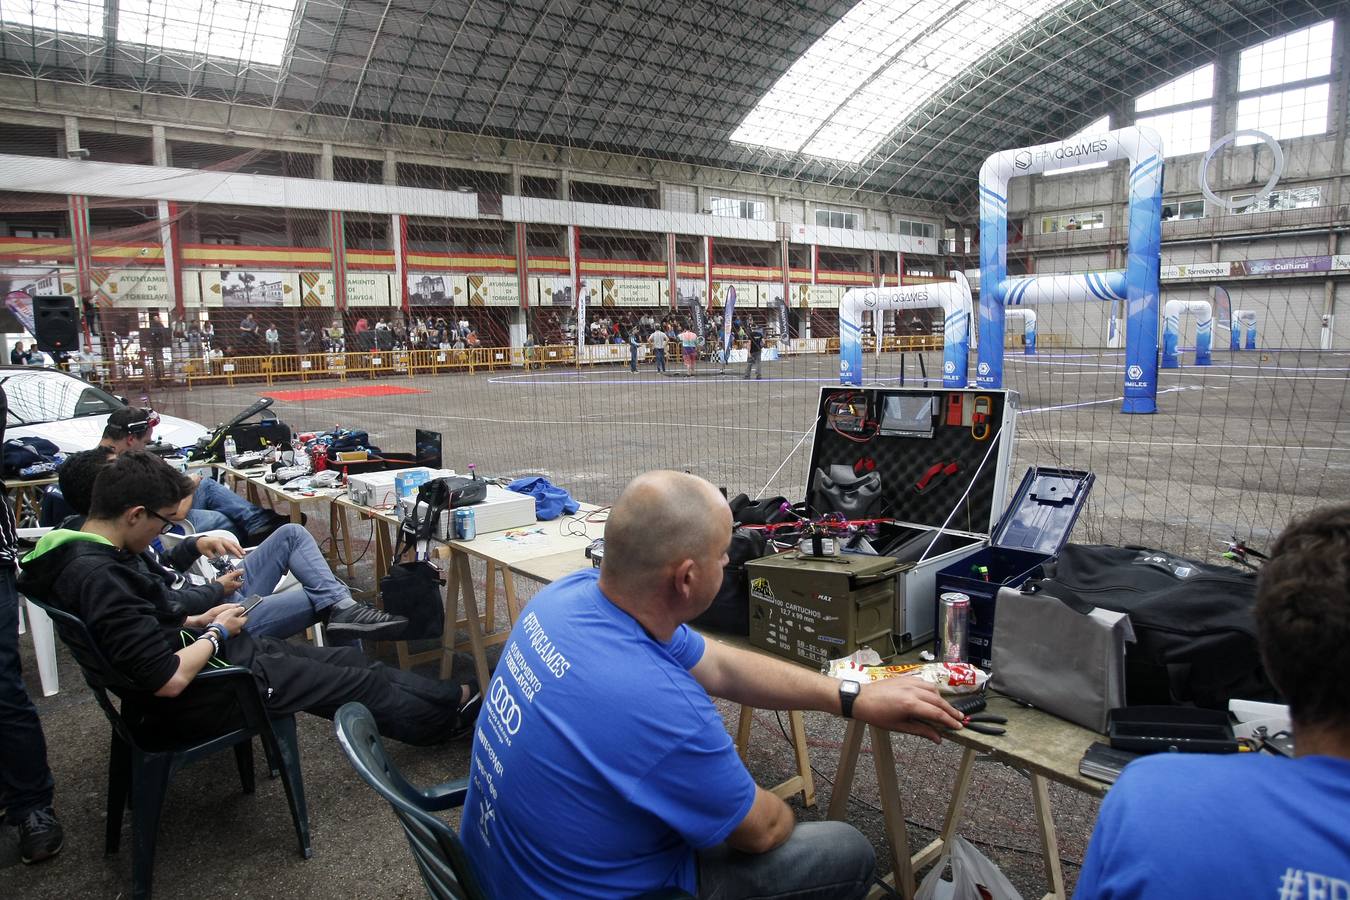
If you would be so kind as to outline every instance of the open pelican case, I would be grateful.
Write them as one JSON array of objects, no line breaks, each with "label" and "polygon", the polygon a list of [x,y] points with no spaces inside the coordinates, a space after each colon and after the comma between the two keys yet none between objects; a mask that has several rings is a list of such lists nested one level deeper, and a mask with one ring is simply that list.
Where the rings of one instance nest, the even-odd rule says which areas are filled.
[{"label": "open pelican case", "polygon": [[1004,511],[1015,439],[1018,394],[1008,390],[837,386],[822,388],[808,471],[806,498],[815,516],[831,512],[828,484],[831,467],[843,467],[855,477],[879,476],[879,493],[867,515],[850,517],[887,519],[884,523],[866,527],[854,551],[893,558],[898,565],[893,622],[896,649],[901,652],[932,639],[936,628],[935,580],[938,572],[983,549]]}]

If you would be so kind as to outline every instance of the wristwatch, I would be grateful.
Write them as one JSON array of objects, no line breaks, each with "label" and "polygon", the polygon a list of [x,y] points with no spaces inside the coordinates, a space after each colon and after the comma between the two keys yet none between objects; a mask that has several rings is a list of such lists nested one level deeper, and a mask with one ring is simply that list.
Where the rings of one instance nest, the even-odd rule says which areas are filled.
[{"label": "wristwatch", "polygon": [[860,692],[861,686],[859,682],[848,680],[841,680],[839,688],[841,715],[845,718],[851,719],[853,704]]}]

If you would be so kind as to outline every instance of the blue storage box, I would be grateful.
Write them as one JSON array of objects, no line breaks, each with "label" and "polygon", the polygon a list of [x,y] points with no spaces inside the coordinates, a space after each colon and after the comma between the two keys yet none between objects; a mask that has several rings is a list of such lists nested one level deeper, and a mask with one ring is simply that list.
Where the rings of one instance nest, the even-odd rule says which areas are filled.
[{"label": "blue storage box", "polygon": [[[935,608],[942,593],[954,591],[968,595],[971,601],[967,643],[967,661],[986,669],[990,668],[996,597],[1001,587],[1018,588],[1039,565],[1056,555],[1067,542],[1095,479],[1093,473],[1066,469],[1031,467],[1024,476],[1010,505],[995,527],[988,546],[939,571],[935,581]],[[934,651],[940,655],[940,638],[938,634]]]}]

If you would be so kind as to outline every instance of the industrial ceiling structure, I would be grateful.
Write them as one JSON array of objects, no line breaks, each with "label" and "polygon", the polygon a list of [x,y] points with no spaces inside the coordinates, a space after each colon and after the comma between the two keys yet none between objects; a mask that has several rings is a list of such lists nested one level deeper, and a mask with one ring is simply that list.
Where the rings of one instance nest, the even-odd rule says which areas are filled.
[{"label": "industrial ceiling structure", "polygon": [[486,149],[498,139],[591,149],[772,175],[965,207],[980,164],[994,150],[1066,137],[1107,112],[1127,109],[1131,97],[1230,51],[1334,15],[1340,0],[959,0],[947,4],[913,0],[592,0],[0,0],[0,71],[12,75],[447,130],[481,137]]}]

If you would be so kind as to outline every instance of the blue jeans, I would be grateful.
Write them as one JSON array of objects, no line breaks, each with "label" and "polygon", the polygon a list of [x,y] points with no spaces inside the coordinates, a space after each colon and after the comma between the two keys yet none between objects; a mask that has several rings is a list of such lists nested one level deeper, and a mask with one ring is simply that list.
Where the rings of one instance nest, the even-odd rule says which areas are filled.
[{"label": "blue jeans", "polygon": [[231,532],[235,531],[234,523],[225,514],[211,510],[191,508],[186,517],[196,533],[220,530]]},{"label": "blue jeans", "polygon": [[762,854],[741,853],[723,844],[698,852],[698,897],[702,900],[737,900],[741,898],[791,898],[795,900],[845,900],[865,897],[873,880],[875,857],[871,844],[856,828],[843,822],[826,821],[797,824],[787,841],[770,851]]},{"label": "blue jeans", "polygon": [[242,538],[253,532],[257,532],[269,526],[272,520],[270,512],[253,505],[228,488],[213,479],[203,478],[195,491],[192,506],[193,510],[206,510],[224,514],[232,522],[230,529]]},{"label": "blue jeans", "polygon": [[665,350],[661,348],[658,348],[654,350],[656,372],[663,373],[666,371],[666,357]]},{"label": "blue jeans", "polygon": [[[322,618],[328,609],[350,597],[350,592],[333,574],[313,538],[302,526],[287,523],[247,554],[244,563],[244,581],[241,590],[228,599],[242,603],[248,596],[261,595],[267,598],[249,615],[247,630],[255,636],[266,635],[283,638],[299,633]],[[301,584],[273,594],[278,583],[289,570]]]},{"label": "blue jeans", "polygon": [[8,823],[14,825],[34,809],[52,806],[54,783],[48,764],[44,734],[36,711],[23,682],[18,648],[16,575],[13,569],[2,569],[0,573],[0,806],[5,809]]}]

